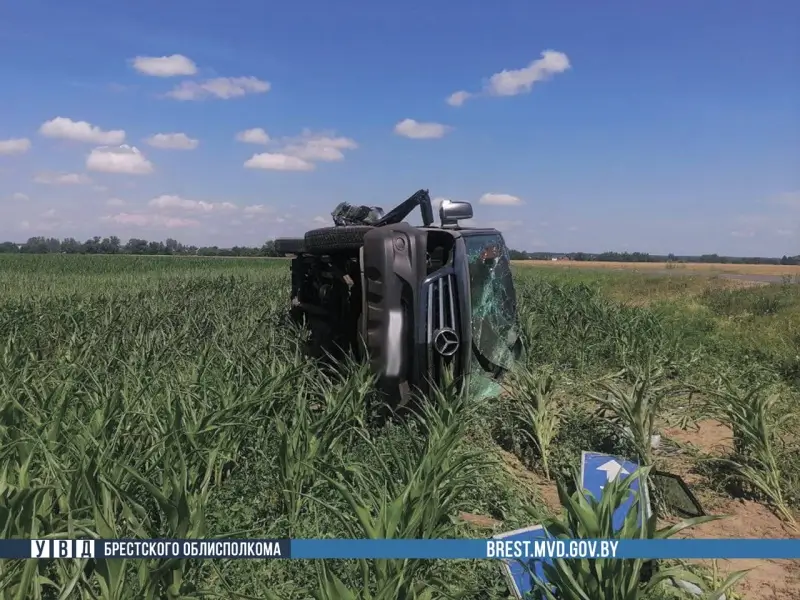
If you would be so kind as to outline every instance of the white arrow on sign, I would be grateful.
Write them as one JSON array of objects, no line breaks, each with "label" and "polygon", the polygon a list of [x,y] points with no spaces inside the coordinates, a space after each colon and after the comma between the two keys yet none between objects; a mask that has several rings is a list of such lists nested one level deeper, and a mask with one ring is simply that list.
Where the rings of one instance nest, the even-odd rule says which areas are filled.
[{"label": "white arrow on sign", "polygon": [[[611,459],[597,468],[598,471],[604,471],[606,475],[606,482],[612,482],[621,474],[629,475],[629,472],[624,467],[615,460]],[[601,490],[606,486],[600,486]]]}]

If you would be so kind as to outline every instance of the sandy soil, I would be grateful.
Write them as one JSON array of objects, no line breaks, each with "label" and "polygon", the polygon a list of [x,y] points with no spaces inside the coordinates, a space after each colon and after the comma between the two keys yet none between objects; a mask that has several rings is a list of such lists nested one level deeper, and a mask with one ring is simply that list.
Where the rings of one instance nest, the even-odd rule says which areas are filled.
[{"label": "sandy soil", "polygon": [[666,271],[670,273],[718,274],[758,275],[771,276],[796,275],[800,276],[800,265],[763,265],[749,264],[739,265],[716,263],[681,263],[668,268],[668,263],[662,262],[615,262],[581,261],[516,260],[511,263],[522,266],[545,266],[555,268],[603,269],[643,271],[647,272]]},{"label": "sandy soil", "polygon": [[[782,521],[766,507],[756,502],[716,496],[710,498],[708,493],[697,494],[707,510],[713,514],[728,515],[728,518],[707,523],[682,533],[677,537],[706,538],[794,538],[800,535],[786,527]],[[747,600],[800,600],[800,561],[778,560],[727,560],[718,562],[718,567],[723,574],[739,570],[752,569],[736,588]],[[698,422],[695,429],[664,429],[665,437],[685,445],[706,455],[721,456],[729,453],[732,448],[732,434],[730,429],[717,421],[708,419]],[[684,453],[670,458],[666,466],[668,470],[681,476],[693,488],[703,478],[690,470],[696,461]],[[710,566],[710,561],[700,561],[703,565]]]}]

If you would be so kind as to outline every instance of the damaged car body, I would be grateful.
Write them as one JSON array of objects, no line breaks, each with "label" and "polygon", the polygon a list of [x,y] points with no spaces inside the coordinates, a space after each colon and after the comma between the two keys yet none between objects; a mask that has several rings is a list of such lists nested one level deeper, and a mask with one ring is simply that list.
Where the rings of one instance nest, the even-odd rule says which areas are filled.
[{"label": "damaged car body", "polygon": [[[396,404],[406,404],[415,392],[424,393],[450,369],[460,386],[469,386],[470,395],[481,396],[497,392],[499,382],[524,351],[517,327],[516,298],[508,251],[501,232],[494,229],[462,226],[462,222],[474,216],[470,203],[444,201],[439,210],[440,226],[434,225],[432,203],[427,190],[420,190],[387,214],[378,207],[339,205],[332,213],[335,226],[308,231],[303,238],[276,240],[276,250],[292,257],[292,319],[310,330],[309,353],[316,356],[340,356],[347,352],[368,360],[380,388]],[[403,221],[419,206],[423,224],[417,227]]]}]

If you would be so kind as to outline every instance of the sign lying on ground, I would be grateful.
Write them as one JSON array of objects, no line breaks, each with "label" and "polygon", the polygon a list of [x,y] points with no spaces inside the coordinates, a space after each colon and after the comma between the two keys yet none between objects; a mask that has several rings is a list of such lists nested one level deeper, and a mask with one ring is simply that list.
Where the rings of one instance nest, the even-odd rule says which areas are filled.
[{"label": "sign lying on ground", "polygon": [[[602,496],[604,490],[609,483],[619,478],[623,479],[635,472],[639,464],[617,456],[593,452],[582,452],[580,481],[582,488],[599,500]],[[534,587],[531,573],[535,573],[541,580],[545,581],[544,564],[552,564],[552,558],[533,558],[528,560],[508,559],[503,561],[503,568],[510,587],[515,596],[521,600],[533,591]],[[496,535],[494,539],[517,542],[528,542],[532,548],[535,541],[541,541],[549,536],[541,524],[533,526]],[[614,513],[612,519],[614,530],[620,530],[633,505],[634,497],[632,493],[630,498],[620,505]],[[651,510],[648,492],[645,483],[643,495],[648,516]],[[640,483],[638,479],[631,484],[631,491],[640,492]],[[641,515],[638,520],[641,524]]]},{"label": "sign lying on ground", "polygon": [[[581,486],[599,501],[606,486],[617,479],[625,479],[639,468],[638,463],[616,456],[593,452],[583,452],[581,460]],[[634,493],[615,510],[612,519],[614,530],[618,531],[622,526],[633,505],[634,499]],[[649,516],[651,512],[650,500],[646,482],[642,487],[638,478],[631,485],[631,492],[638,492]],[[641,526],[641,512],[638,521]]]},{"label": "sign lying on ground", "polygon": [[[526,594],[530,594],[534,587],[531,571],[545,582],[544,564],[552,564],[552,559],[542,558],[534,558],[526,561],[515,559],[507,559],[503,561],[503,567],[511,592],[520,600],[526,598]],[[494,539],[513,542],[528,542],[532,548],[534,541],[546,539],[548,534],[541,524],[496,535]]]}]

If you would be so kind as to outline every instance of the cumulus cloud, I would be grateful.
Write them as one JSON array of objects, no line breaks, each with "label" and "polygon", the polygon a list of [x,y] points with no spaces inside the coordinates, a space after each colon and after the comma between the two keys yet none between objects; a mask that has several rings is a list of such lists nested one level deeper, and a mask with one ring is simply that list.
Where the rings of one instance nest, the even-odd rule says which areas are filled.
[{"label": "cumulus cloud", "polygon": [[236,140],[244,143],[258,144],[267,145],[270,141],[269,136],[265,130],[261,128],[254,128],[239,132],[236,135]]},{"label": "cumulus cloud", "polygon": [[309,171],[315,168],[313,164],[300,158],[281,153],[262,153],[254,155],[244,163],[245,168],[272,170],[289,171]]},{"label": "cumulus cloud", "polygon": [[154,208],[166,210],[181,210],[191,212],[201,212],[205,213],[214,211],[227,210],[236,210],[237,206],[229,202],[217,203],[212,203],[183,198],[182,196],[165,194],[152,199],[149,201],[148,205]]},{"label": "cumulus cloud", "polygon": [[31,143],[29,139],[25,138],[11,138],[13,139],[0,140],[0,155],[24,154],[31,148]]},{"label": "cumulus cloud", "polygon": [[271,209],[263,205],[259,204],[260,205],[252,205],[248,206],[243,209],[244,213],[249,214],[265,214],[272,211]]},{"label": "cumulus cloud", "polygon": [[170,149],[189,150],[196,149],[199,144],[199,140],[188,137],[185,133],[159,133],[149,137],[145,140],[150,146],[163,149]]},{"label": "cumulus cloud", "polygon": [[174,54],[169,56],[153,57],[143,56],[137,56],[132,60],[132,64],[135,70],[144,75],[159,77],[165,77],[193,75],[197,73],[197,68],[195,63],[186,56],[178,54]]},{"label": "cumulus cloud", "polygon": [[[512,96],[530,92],[535,83],[546,80],[571,68],[569,58],[562,52],[551,50],[544,50],[539,58],[534,60],[525,67],[511,70],[504,70],[494,74],[485,81],[482,91],[485,95],[496,96]],[[453,106],[460,106],[468,99],[477,95],[463,90],[451,94],[447,99],[447,103]]]},{"label": "cumulus cloud", "polygon": [[106,201],[107,206],[119,207],[125,205],[125,201],[119,198],[111,198]]},{"label": "cumulus cloud", "polygon": [[129,225],[141,227],[153,227],[170,229],[177,228],[186,228],[199,226],[200,222],[194,219],[182,218],[156,214],[126,213],[122,212],[117,214],[103,217],[102,220],[123,225]]},{"label": "cumulus cloud", "polygon": [[755,236],[755,232],[751,231],[741,231],[737,230],[735,231],[731,231],[730,235],[734,237],[741,238],[748,238],[753,237]]},{"label": "cumulus cloud", "polygon": [[57,117],[42,124],[39,129],[39,133],[46,137],[70,140],[103,145],[113,145],[122,144],[125,139],[125,130],[112,130],[106,131],[85,121],[74,121],[68,118]]},{"label": "cumulus cloud", "polygon": [[249,94],[267,93],[271,88],[271,84],[250,75],[249,77],[221,77],[198,82],[194,81],[184,81],[167,93],[166,96],[173,99],[183,101],[192,101],[210,98],[229,99],[240,97]]},{"label": "cumulus cloud", "polygon": [[509,194],[491,193],[485,193],[479,200],[479,204],[492,205],[513,206],[522,204],[523,202],[520,198]]},{"label": "cumulus cloud", "polygon": [[535,83],[549,78],[555,74],[561,73],[570,68],[570,62],[566,54],[551,50],[547,50],[541,53],[541,58],[533,61],[526,67],[514,70],[504,70],[491,76],[485,86],[485,90],[492,95],[501,96],[511,96],[529,92]]},{"label": "cumulus cloud", "polygon": [[472,94],[466,91],[461,90],[453,93],[445,100],[449,105],[457,107],[462,106],[464,102],[472,96]]},{"label": "cumulus cloud", "polygon": [[37,183],[49,185],[82,185],[91,183],[91,179],[87,176],[83,174],[73,173],[39,173],[34,178],[34,182]]},{"label": "cumulus cloud", "polygon": [[395,125],[394,132],[398,135],[413,139],[433,139],[442,137],[452,129],[450,127],[442,124],[430,122],[429,123],[419,122],[413,119],[404,119]]},{"label": "cumulus cloud", "polygon": [[87,158],[86,165],[89,170],[110,173],[144,175],[153,172],[153,165],[137,148],[126,145],[115,147],[106,146],[94,149]]},{"label": "cumulus cloud", "polygon": [[329,162],[340,161],[344,159],[344,150],[352,150],[358,148],[357,142],[349,138],[338,136],[331,133],[321,133],[317,134],[305,129],[300,136],[285,140],[284,153],[304,160]]},{"label": "cumulus cloud", "polygon": [[315,133],[306,129],[299,136],[286,138],[274,143],[277,151],[257,154],[246,161],[244,166],[250,168],[291,171],[309,171],[315,168],[315,162],[334,162],[345,159],[344,151],[358,148],[358,144],[350,138],[338,136],[331,132],[323,133]]},{"label": "cumulus cloud", "polygon": [[17,193],[12,194],[11,199],[17,201],[25,201],[29,200],[29,196],[25,194],[20,192],[15,192]]}]

